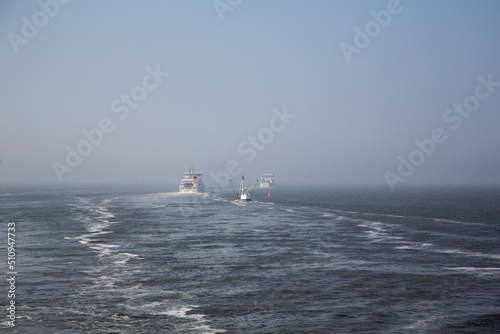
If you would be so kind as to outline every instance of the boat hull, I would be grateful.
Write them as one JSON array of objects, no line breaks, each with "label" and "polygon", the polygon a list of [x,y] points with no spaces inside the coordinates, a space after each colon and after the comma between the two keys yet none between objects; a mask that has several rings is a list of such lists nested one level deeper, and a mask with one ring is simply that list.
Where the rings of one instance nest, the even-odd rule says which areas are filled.
[{"label": "boat hull", "polygon": [[180,193],[203,193],[204,191],[204,187],[199,185],[196,187],[186,187],[182,185],[180,185],[179,190]]},{"label": "boat hull", "polygon": [[251,196],[246,194],[243,194],[240,196],[240,200],[245,201],[251,201]]}]

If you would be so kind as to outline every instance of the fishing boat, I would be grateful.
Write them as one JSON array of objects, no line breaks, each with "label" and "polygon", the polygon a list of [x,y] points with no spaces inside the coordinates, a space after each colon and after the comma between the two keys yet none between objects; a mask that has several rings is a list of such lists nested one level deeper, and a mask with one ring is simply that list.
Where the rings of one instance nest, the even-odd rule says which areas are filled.
[{"label": "fishing boat", "polygon": [[184,173],[184,177],[181,181],[179,188],[179,192],[184,193],[199,193],[204,192],[204,187],[202,179],[203,173],[199,172],[195,172],[194,166],[190,166],[188,172]]},{"label": "fishing boat", "polygon": [[244,177],[242,174],[241,181],[240,190],[238,194],[237,192],[237,199],[241,200],[242,201],[251,201],[251,191],[258,182],[260,180],[256,180],[251,186],[247,188],[244,178]]}]

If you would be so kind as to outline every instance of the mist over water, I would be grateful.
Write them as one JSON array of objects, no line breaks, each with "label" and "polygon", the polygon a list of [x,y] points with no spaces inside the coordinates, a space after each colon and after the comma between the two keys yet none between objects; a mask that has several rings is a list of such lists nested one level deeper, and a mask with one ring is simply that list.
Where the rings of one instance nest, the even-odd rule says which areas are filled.
[{"label": "mist over water", "polygon": [[265,1],[215,0],[192,3],[181,0],[159,1],[105,1],[29,0],[1,2],[0,7],[0,71],[0,107],[2,111],[0,126],[0,183],[89,183],[178,182],[178,177],[192,164],[204,172],[208,185],[210,173],[237,170],[233,175],[257,176],[268,171],[275,173],[283,184],[384,185],[391,189],[407,185],[499,185],[500,157],[497,153],[500,94],[500,43],[500,3],[494,0],[470,1],[438,1],[383,0],[339,2],[335,1],[276,0],[271,3]]}]

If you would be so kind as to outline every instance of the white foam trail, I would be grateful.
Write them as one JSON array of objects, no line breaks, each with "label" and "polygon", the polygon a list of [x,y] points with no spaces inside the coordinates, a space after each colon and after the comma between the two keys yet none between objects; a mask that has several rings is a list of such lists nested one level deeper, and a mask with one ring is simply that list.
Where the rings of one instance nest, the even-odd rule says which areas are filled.
[{"label": "white foam trail", "polygon": [[204,319],[206,316],[202,314],[186,314],[194,308],[199,306],[192,306],[190,307],[178,307],[170,309],[164,312],[156,313],[154,314],[161,314],[168,315],[180,318],[190,319],[196,321],[193,325],[193,329],[197,332],[199,332],[204,334],[208,334],[223,333],[227,330],[217,329],[212,329],[209,325],[205,324],[206,320]]},{"label": "white foam trail", "polygon": [[373,242],[380,242],[395,239],[402,239],[402,237],[389,235],[388,231],[382,227],[384,224],[377,222],[372,221],[362,220],[363,224],[358,224],[359,227],[364,227],[372,230],[365,231],[365,232],[369,238],[373,240]]},{"label": "white foam trail", "polygon": [[411,246],[405,245],[406,246],[401,246],[395,247],[396,249],[405,250],[418,249],[416,248]]},{"label": "white foam trail", "polygon": [[448,254],[457,254],[472,257],[480,257],[498,260],[500,260],[500,254],[491,254],[476,252],[463,251],[458,249],[445,249],[429,248],[433,244],[425,243],[417,244],[413,243],[409,243],[408,245],[399,246],[395,247],[396,249],[407,250],[419,250],[437,253]]},{"label": "white foam trail", "polygon": [[461,254],[467,256],[476,257],[480,257],[494,259],[500,259],[500,254],[488,254],[477,252],[471,252],[463,251],[456,249],[448,249],[444,250],[434,250],[437,252],[449,254]]},{"label": "white foam trail", "polygon": [[[119,245],[100,243],[97,238],[98,236],[106,234],[113,233],[113,231],[106,230],[112,225],[118,222],[109,221],[116,216],[109,211],[107,207],[114,200],[109,198],[101,201],[100,204],[93,205],[89,198],[79,198],[76,207],[90,212],[90,215],[82,216],[82,221],[92,221],[92,223],[87,226],[87,233],[77,237],[64,237],[68,240],[76,240],[82,244],[97,252],[99,257],[111,257],[115,259],[114,264],[119,265],[125,265],[127,261],[133,258],[140,258],[139,255],[130,253],[119,253]],[[114,197],[116,199],[122,197]],[[93,219],[90,217],[96,217]]]},{"label": "white foam trail", "polygon": [[433,315],[429,316],[425,319],[419,320],[414,323],[410,324],[411,325],[404,326],[401,328],[403,333],[406,332],[413,332],[416,330],[427,332],[427,330],[426,330],[428,326],[429,325],[433,323],[437,320],[444,318],[444,315]]},{"label": "white foam trail", "polygon": [[[106,199],[97,204],[92,204],[90,199],[80,199],[77,208],[83,211],[80,221],[86,225],[87,233],[74,237],[64,237],[68,240],[76,240],[90,249],[97,252],[100,258],[104,257],[112,261],[110,267],[108,261],[86,273],[91,276],[92,287],[87,287],[91,290],[98,289],[110,289],[124,295],[127,299],[137,301],[152,294],[139,284],[125,289],[119,289],[116,283],[125,280],[132,273],[143,273],[142,269],[128,265],[127,262],[132,259],[141,259],[138,254],[120,252],[120,245],[105,243],[98,238],[102,235],[114,232],[108,228],[119,222],[109,221],[116,217],[107,208],[113,199]],[[209,334],[222,333],[227,330],[214,329],[209,326],[205,314],[187,314],[194,308],[199,306],[185,306],[166,309],[163,302],[153,302],[139,307],[151,314],[177,317],[189,320],[188,322],[178,326],[185,327],[186,332]],[[132,205],[144,206],[156,208],[164,208],[170,201],[166,198],[184,198],[173,202],[185,203],[185,198],[191,198],[195,194],[164,193],[151,195],[135,196],[129,199]],[[209,194],[197,194],[196,198],[208,198]],[[166,291],[165,294],[179,294],[174,291]],[[121,319],[125,319],[124,316],[115,315]],[[165,301],[171,304],[171,298]],[[239,205],[247,204],[237,201]],[[137,308],[130,305],[123,306]]]},{"label": "white foam trail", "polygon": [[445,269],[447,269],[461,272],[465,274],[471,274],[480,277],[482,277],[500,275],[500,268],[495,268],[489,267],[485,268],[475,267],[452,267],[448,268]]},{"label": "white foam trail", "polygon": [[413,243],[404,241],[401,243],[407,243],[407,245],[399,246],[395,247],[395,249],[408,250],[426,250],[425,247],[429,247],[433,245],[429,243]]},{"label": "white foam trail", "polygon": [[114,255],[116,256],[114,257],[121,258],[113,262],[114,264],[119,265],[124,265],[131,259],[143,259],[139,257],[139,255],[131,253],[119,253]]},{"label": "white foam trail", "polygon": [[439,218],[433,218],[431,219],[437,222],[444,223],[456,224],[467,225],[483,225],[485,224],[474,222],[466,222],[453,220],[449,219]]},{"label": "white foam trail", "polygon": [[446,269],[455,270],[472,271],[482,270],[491,271],[500,271],[500,268],[490,268],[470,267],[456,267],[454,268],[448,268]]},{"label": "white foam trail", "polygon": [[[187,312],[192,310],[192,308],[188,307],[181,307],[177,308],[171,309],[165,312],[166,315],[171,315],[176,317],[200,320],[204,318],[205,316],[201,314],[189,314],[188,316]],[[199,306],[195,306],[193,307],[197,307]]]}]

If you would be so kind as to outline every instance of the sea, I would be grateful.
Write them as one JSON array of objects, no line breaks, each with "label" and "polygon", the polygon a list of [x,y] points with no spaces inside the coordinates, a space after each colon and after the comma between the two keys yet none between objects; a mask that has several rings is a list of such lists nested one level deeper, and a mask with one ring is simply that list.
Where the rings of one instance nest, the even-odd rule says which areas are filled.
[{"label": "sea", "polygon": [[[200,194],[180,194],[176,185],[135,185],[5,186],[0,189],[2,278],[0,282],[1,320],[0,333],[273,333],[500,333],[500,189],[496,187],[410,187],[397,189],[393,194],[387,187],[289,186],[254,190],[251,203],[238,201],[232,190]],[[15,227],[14,240],[14,255],[8,252],[8,227]],[[15,321],[9,319],[11,301],[15,301]],[[9,253],[15,257],[15,268],[7,267]],[[15,282],[10,281],[11,269],[15,270]],[[8,296],[13,286],[16,296]]]}]

